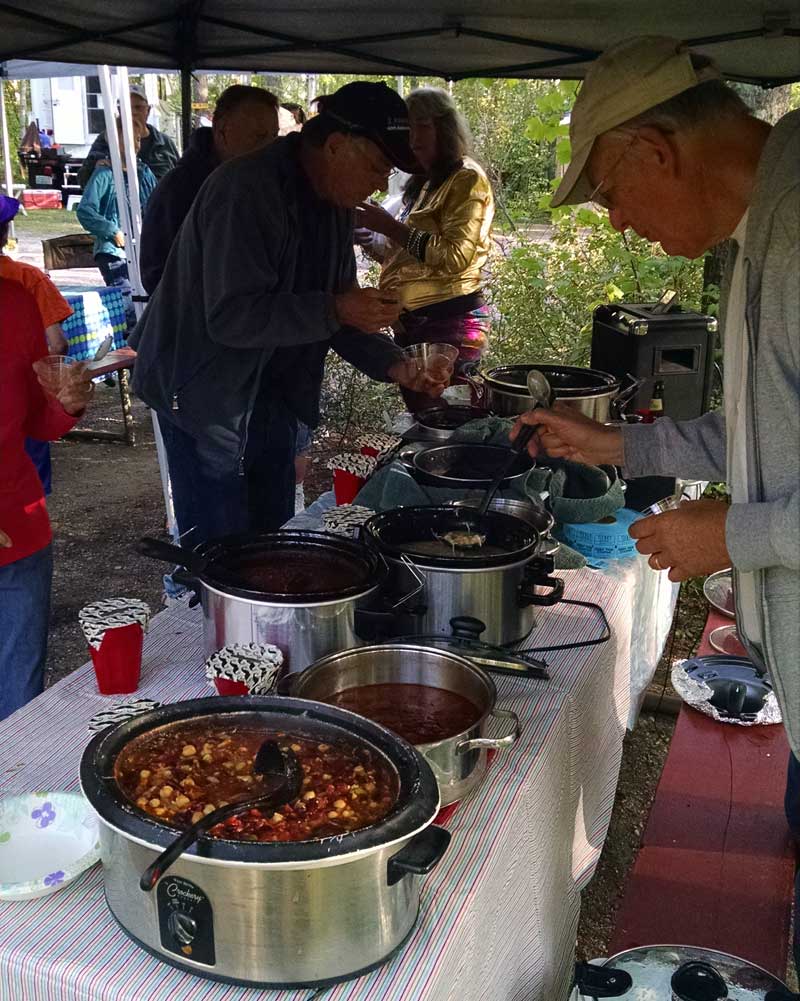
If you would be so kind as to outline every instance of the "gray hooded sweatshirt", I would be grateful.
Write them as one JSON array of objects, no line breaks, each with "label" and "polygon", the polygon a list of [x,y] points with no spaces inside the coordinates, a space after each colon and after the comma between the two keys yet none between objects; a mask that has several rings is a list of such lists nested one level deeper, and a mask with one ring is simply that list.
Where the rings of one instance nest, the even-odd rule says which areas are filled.
[{"label": "gray hooded sweatshirt", "polygon": [[[747,295],[745,317],[750,356],[748,372],[748,445],[753,455],[748,464],[747,503],[731,504],[726,521],[726,543],[733,565],[735,586],[738,572],[754,572],[761,640],[757,647],[742,636],[751,658],[766,667],[770,673],[792,749],[800,757],[800,112],[789,113],[773,128],[759,163],[743,249]],[[623,428],[624,469],[628,476],[659,474],[717,481],[726,480],[725,418],[717,411],[692,421],[675,422],[666,417],[653,425]],[[724,327],[732,260],[722,292],[721,319]]]}]

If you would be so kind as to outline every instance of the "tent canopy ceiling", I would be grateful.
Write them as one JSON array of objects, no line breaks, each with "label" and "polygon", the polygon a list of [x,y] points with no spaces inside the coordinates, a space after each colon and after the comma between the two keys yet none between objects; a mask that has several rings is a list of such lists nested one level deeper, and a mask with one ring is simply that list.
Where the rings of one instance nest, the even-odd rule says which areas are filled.
[{"label": "tent canopy ceiling", "polygon": [[800,79],[800,8],[795,0],[540,0],[395,0],[389,4],[372,0],[283,0],[282,5],[258,0],[130,0],[114,5],[105,0],[56,0],[42,8],[23,0],[0,3],[0,62],[15,59],[42,59],[75,63],[133,65],[140,67],[294,72],[429,75],[452,79],[467,77],[582,77],[592,59],[612,42],[636,34],[666,34],[682,38],[714,58],[728,77],[772,86]]}]

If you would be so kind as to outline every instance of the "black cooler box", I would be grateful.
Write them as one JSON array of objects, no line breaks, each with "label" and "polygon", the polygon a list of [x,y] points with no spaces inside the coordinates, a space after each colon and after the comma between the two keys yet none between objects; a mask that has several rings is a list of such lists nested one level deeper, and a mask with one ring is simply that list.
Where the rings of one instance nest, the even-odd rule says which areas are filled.
[{"label": "black cooler box", "polygon": [[[708,411],[712,392],[717,323],[715,318],[672,306],[665,312],[654,311],[655,304],[617,303],[599,307],[594,311],[591,348],[591,367],[610,373],[622,379],[629,373],[644,380],[628,408],[628,413],[648,408],[656,381],[663,383],[663,414],[676,420],[690,420]],[[663,477],[647,477],[628,481],[625,505],[639,511],[674,492],[675,480]]]}]

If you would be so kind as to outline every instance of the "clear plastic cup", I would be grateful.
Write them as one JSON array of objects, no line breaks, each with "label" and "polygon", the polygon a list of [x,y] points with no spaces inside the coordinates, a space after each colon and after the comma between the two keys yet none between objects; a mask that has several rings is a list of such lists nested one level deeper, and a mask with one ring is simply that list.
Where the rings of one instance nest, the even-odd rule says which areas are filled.
[{"label": "clear plastic cup", "polygon": [[42,358],[37,366],[37,373],[45,390],[53,396],[57,396],[64,384],[69,368],[76,363],[75,359],[68,356],[51,354]]},{"label": "clear plastic cup", "polygon": [[459,354],[458,350],[455,346],[444,343],[418,343],[403,349],[403,355],[410,362],[415,364],[418,372],[423,372],[434,377],[445,376],[452,371]]}]

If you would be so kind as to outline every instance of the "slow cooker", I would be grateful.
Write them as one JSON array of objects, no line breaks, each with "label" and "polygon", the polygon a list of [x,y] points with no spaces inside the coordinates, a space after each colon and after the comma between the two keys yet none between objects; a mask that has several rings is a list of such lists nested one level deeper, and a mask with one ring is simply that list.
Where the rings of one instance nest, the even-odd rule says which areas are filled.
[{"label": "slow cooker", "polygon": [[[448,832],[431,825],[440,807],[435,775],[418,751],[391,732],[353,713],[298,698],[220,697],[179,702],[158,708],[96,735],[83,754],[80,770],[82,790],[98,816],[106,902],[116,921],[137,944],[165,962],[205,977],[252,986],[281,987],[328,984],[356,977],[385,962],[412,933],[420,908],[420,876],[435,867],[450,840]],[[115,760],[135,737],[180,721],[196,721],[207,728],[220,719],[225,726],[262,727],[269,734],[286,733],[334,744],[341,741],[361,743],[393,769],[398,792],[389,814],[371,826],[330,837],[303,841],[245,841],[206,836],[179,857],[150,893],[139,888],[140,875],[176,837],[176,828],[143,811],[124,795],[115,777]]]}]

